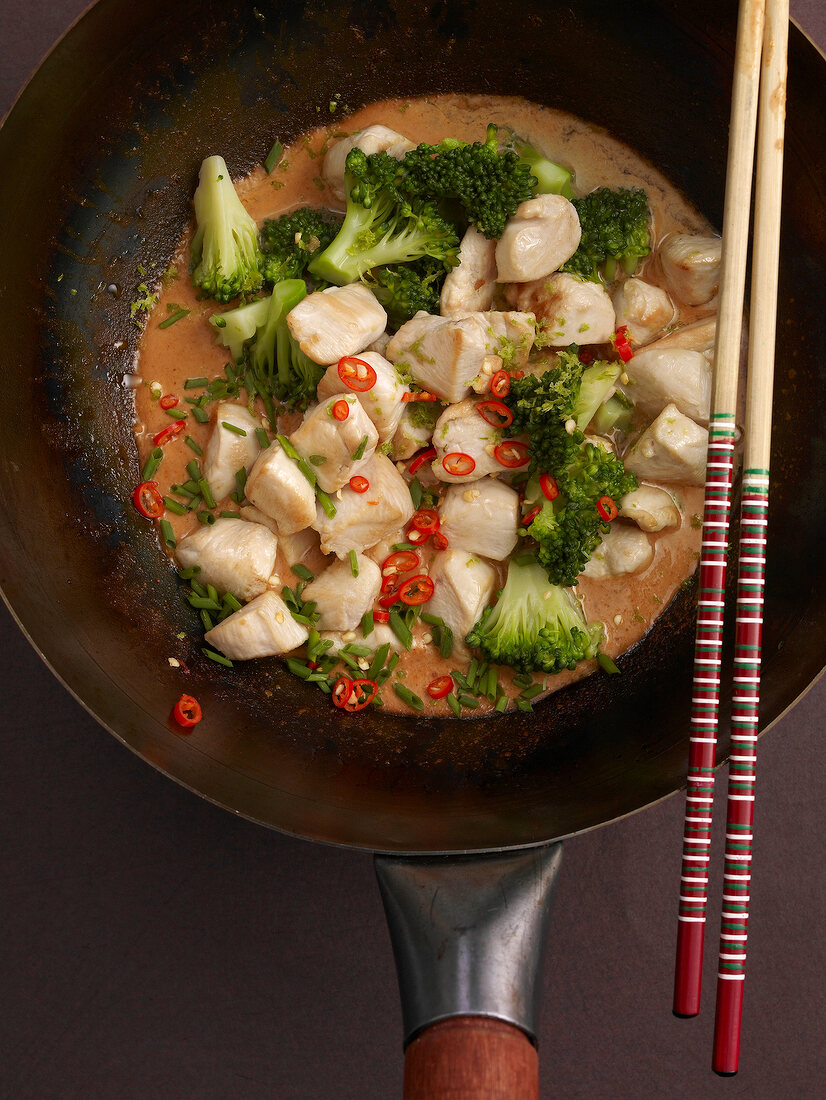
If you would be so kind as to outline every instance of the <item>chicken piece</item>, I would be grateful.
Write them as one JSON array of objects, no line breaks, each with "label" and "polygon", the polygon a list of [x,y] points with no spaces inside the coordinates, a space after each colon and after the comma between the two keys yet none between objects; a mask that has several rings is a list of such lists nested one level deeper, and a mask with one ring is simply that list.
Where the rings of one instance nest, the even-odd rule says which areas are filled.
[{"label": "chicken piece", "polygon": [[532,311],[543,324],[544,338],[553,346],[566,346],[573,342],[580,345],[608,342],[614,332],[616,323],[613,304],[606,290],[599,284],[582,280],[566,273],[558,273],[549,278],[510,287],[507,300],[521,310]]},{"label": "chicken piece", "polygon": [[355,630],[359,625],[363,616],[379,594],[382,581],[380,568],[375,562],[362,554],[356,554],[357,576],[353,575],[350,559],[336,561],[306,586],[302,593],[302,602],[315,602],[320,616],[317,625],[318,630],[335,630],[346,631]]},{"label": "chicken piece", "polygon": [[375,352],[384,357],[386,357],[387,348],[391,338],[390,334],[385,331],[365,349],[366,351]]},{"label": "chicken piece", "polygon": [[636,441],[624,459],[626,469],[636,474],[638,478],[660,482],[680,483],[699,486],[704,484],[708,436],[707,430],[682,414],[675,405],[669,404]]},{"label": "chicken piece", "polygon": [[568,199],[558,194],[542,194],[519,205],[514,216],[508,220],[503,233],[495,248],[495,258],[499,282],[526,282],[543,278],[554,272],[577,251],[581,237],[581,228],[576,209]]},{"label": "chicken piece", "polygon": [[428,613],[440,617],[453,632],[455,639],[462,640],[478,620],[485,607],[490,603],[496,587],[497,571],[487,562],[464,551],[451,548],[436,555],[429,574],[434,583],[434,593],[427,605]]},{"label": "chicken piece", "polygon": [[407,523],[413,514],[414,508],[407,483],[390,460],[380,454],[375,454],[359,471],[370,483],[366,493],[356,493],[346,484],[334,498],[336,513],[331,517],[318,505],[315,526],[321,537],[321,549],[323,553],[334,553],[340,558],[346,557],[351,549],[360,553]]},{"label": "chicken piece", "polygon": [[278,540],[270,530],[262,525],[238,519],[220,518],[211,526],[204,526],[182,539],[176,548],[175,555],[180,566],[184,569],[199,565],[198,581],[203,584],[211,584],[221,593],[230,592],[240,600],[249,600],[263,592],[267,588],[275,568]]},{"label": "chicken piece", "polygon": [[279,537],[279,565],[283,562],[284,566],[290,569],[297,564],[303,565],[314,574],[319,574],[330,564],[330,560],[321,552],[318,532],[312,527],[296,533]]},{"label": "chicken piece", "polygon": [[231,614],[205,634],[205,641],[232,660],[245,660],[288,653],[307,641],[310,633],[305,626],[295,621],[283,600],[274,591],[265,591],[239,610]]},{"label": "chicken piece", "polygon": [[519,514],[519,497],[516,491],[504,483],[492,478],[486,478],[468,487],[450,485],[440,505],[440,531],[447,539],[451,549],[465,551],[499,561],[504,560],[516,545]]},{"label": "chicken piece", "polygon": [[442,408],[441,404],[434,402],[417,402],[413,401],[404,403],[398,427],[394,435],[391,454],[394,460],[404,460],[413,456],[418,450],[429,446],[435,425]]},{"label": "chicken piece", "polygon": [[661,350],[667,348],[682,348],[698,351],[705,354],[713,352],[716,338],[716,317],[708,317],[687,325],[677,328],[646,347],[645,351]]},{"label": "chicken piece", "polygon": [[496,241],[485,238],[475,227],[470,226],[462,239],[458,254],[459,264],[447,273],[442,288],[440,302],[440,315],[447,317],[459,312],[476,311],[487,311],[491,309],[497,277],[497,270],[495,257]]},{"label": "chicken piece", "polygon": [[666,237],[660,246],[659,255],[664,274],[670,291],[677,300],[687,305],[697,306],[707,304],[714,296],[718,289],[722,240],[718,237],[673,233]]},{"label": "chicken piece", "polygon": [[[404,395],[409,392],[409,387],[401,379],[396,369],[383,355],[368,350],[357,356],[376,371],[376,382],[368,391],[358,392],[359,402],[377,429],[380,443],[392,438],[398,426],[404,405]],[[318,383],[317,394],[319,402],[338,394],[352,393],[352,388],[341,380],[337,364],[332,364]]]},{"label": "chicken piece", "polygon": [[[308,410],[300,426],[290,437],[290,441],[300,455],[309,461],[316,473],[319,485],[326,493],[334,492],[346,484],[354,474],[359,473],[372,456],[378,443],[378,432],[364,410],[355,394],[351,393],[324,401]],[[333,414],[333,408],[339,402],[346,402],[350,411],[345,419],[339,420]],[[317,464],[312,462],[311,457],[324,457],[324,462]],[[356,459],[352,456],[360,450],[362,455]]]},{"label": "chicken piece", "polygon": [[292,534],[310,526],[315,518],[316,500],[314,489],[293,460],[289,458],[278,443],[274,441],[269,448],[261,453],[249,473],[245,488],[245,495],[252,504],[266,515],[275,520],[279,534]]},{"label": "chicken piece", "polygon": [[614,292],[612,296],[617,327],[626,326],[628,339],[636,345],[644,345],[652,341],[675,317],[675,309],[667,293],[660,287],[646,282],[639,278],[627,278]]},{"label": "chicken piece", "polygon": [[[489,474],[502,472],[503,468],[493,455],[493,449],[503,438],[502,430],[491,425],[478,412],[478,403],[470,398],[447,407],[437,420],[431,441],[438,454],[431,464],[433,475],[440,481],[458,483],[471,483]],[[445,466],[444,461],[447,455],[468,455],[473,460],[474,468],[469,472],[464,474],[450,473],[450,462]]]},{"label": "chicken piece", "polygon": [[314,362],[325,366],[337,362],[343,356],[357,355],[382,335],[386,329],[387,315],[371,291],[364,284],[357,282],[341,287],[334,286],[308,295],[287,314],[287,324],[292,335],[304,353]]},{"label": "chicken piece", "polygon": [[265,514],[258,509],[249,504],[245,504],[240,507],[239,514],[242,519],[250,522],[259,524],[267,528],[272,531],[274,535],[279,536],[277,524],[273,518]]},{"label": "chicken piece", "polygon": [[388,533],[373,545],[365,549],[364,554],[380,567],[390,555],[393,551],[392,547],[397,544],[407,541],[406,533],[402,527]]},{"label": "chicken piece", "polygon": [[[236,488],[235,474],[243,467],[248,470],[259,455],[261,448],[255,433],[262,426],[260,421],[250,414],[246,406],[230,402],[219,402],[216,409],[216,419],[204,454],[203,471],[216,502],[220,501]],[[240,434],[222,425],[230,424],[246,434]]]},{"label": "chicken piece", "polygon": [[534,317],[529,313],[489,311],[468,313],[448,319],[432,318],[428,323],[419,314],[401,327],[389,344],[387,355],[399,368],[408,367],[418,384],[448,402],[458,402],[468,395],[473,381],[479,375],[485,355],[507,353],[508,362],[516,369],[526,360],[533,344],[535,330]]},{"label": "chicken piece", "polygon": [[614,521],[583,570],[584,575],[594,578],[602,578],[640,572],[651,564],[654,554],[654,549],[646,534],[637,528]]},{"label": "chicken piece", "polygon": [[647,532],[657,532],[667,527],[679,527],[681,518],[680,511],[670,493],[658,486],[644,484],[624,495],[620,500],[619,515],[636,523],[641,530]]},{"label": "chicken piece", "polygon": [[624,365],[628,383],[623,383],[620,387],[637,409],[650,419],[658,415],[667,404],[674,404],[682,414],[707,427],[710,413],[712,374],[710,364],[700,352],[677,348],[663,350],[645,349],[637,353]]},{"label": "chicken piece", "polygon": [[322,169],[322,177],[335,197],[342,201],[346,198],[345,175],[345,164],[347,156],[353,148],[359,148],[367,155],[383,151],[396,159],[401,159],[405,153],[415,148],[414,143],[395,131],[380,124],[372,124],[361,131],[348,137],[341,139],[331,146],[326,153]]}]

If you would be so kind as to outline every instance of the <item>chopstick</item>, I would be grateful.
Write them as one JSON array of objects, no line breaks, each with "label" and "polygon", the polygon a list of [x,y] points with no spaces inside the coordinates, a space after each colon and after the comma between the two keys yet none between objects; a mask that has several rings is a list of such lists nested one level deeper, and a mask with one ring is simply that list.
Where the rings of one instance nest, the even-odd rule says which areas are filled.
[{"label": "chopstick", "polygon": [[741,1018],[749,915],[764,592],[775,348],[789,9],[788,0],[767,0],[760,85],[753,258],[743,483],[732,706],[732,750],[728,788],[723,897],[712,1068],[723,1077],[736,1074],[739,1064]]},{"label": "chopstick", "polygon": [[700,1002],[716,752],[729,521],[734,463],[735,431],[753,167],[765,0],[741,0],[738,20],[724,212],[712,408],[710,417],[695,647],[689,755],[679,901],[673,1011],[678,1016],[696,1016]]}]

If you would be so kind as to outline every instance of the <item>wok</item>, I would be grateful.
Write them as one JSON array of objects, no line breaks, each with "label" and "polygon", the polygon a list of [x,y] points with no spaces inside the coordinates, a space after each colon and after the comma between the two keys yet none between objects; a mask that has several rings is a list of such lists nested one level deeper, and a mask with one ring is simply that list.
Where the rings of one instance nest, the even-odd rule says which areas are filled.
[{"label": "wok", "polygon": [[[164,263],[183,223],[194,171],[207,148],[223,149],[235,173],[258,161],[273,137],[273,111],[290,112],[278,133],[284,139],[314,123],[314,104],[302,99],[300,31],[325,29],[325,42],[341,40],[333,10],[288,15],[288,40],[278,84],[271,53],[286,44],[248,10],[235,19],[201,4],[195,42],[187,8],[176,7],[174,24],[106,2],[91,12],[41,71],[1,134],[6,157],[27,165],[27,178],[5,177],[3,208],[17,213],[3,225],[4,345],[9,351],[7,381],[19,399],[3,408],[3,523],[0,548],[4,592],[26,631],[64,681],[108,727],[154,765],[208,797],[251,818],[306,837],[390,851],[456,851],[532,844],[593,826],[647,804],[680,787],[684,765],[690,657],[690,600],[685,596],[649,641],[630,657],[622,683],[586,682],[537,711],[536,718],[456,725],[387,720],[326,736],[327,710],[277,669],[269,680],[283,701],[278,715],[250,692],[251,678],[241,673],[241,692],[193,659],[187,688],[209,702],[210,722],[185,742],[171,731],[166,714],[181,682],[158,657],[188,623],[158,550],[123,504],[138,469],[129,447],[128,398],[116,387],[132,348],[127,296],[107,297],[106,286],[134,286],[139,262]],[[772,525],[800,533],[771,552],[764,722],[777,718],[824,664],[822,583],[799,549],[819,546],[822,427],[810,412],[823,404],[815,350],[823,339],[815,279],[823,258],[822,167],[806,159],[807,147],[819,148],[822,125],[813,96],[792,101],[781,309],[793,335],[784,347],[778,377],[787,377],[792,358],[798,379],[780,393]],[[668,4],[640,10],[652,43],[676,33],[644,75],[659,95],[639,95],[649,109],[643,129],[594,77],[632,49],[636,38],[621,16],[600,4],[561,13],[569,36],[591,42],[587,72],[566,56],[530,80],[530,96],[596,119],[643,151],[719,223],[724,157],[730,24],[717,29],[718,7],[694,6],[691,25]],[[525,91],[527,59],[506,75],[478,64],[476,28],[486,23],[480,7],[470,27],[460,8],[435,11],[429,30],[441,47],[452,37],[476,60],[466,77],[450,52],[411,58],[389,8],[348,15],[376,20],[365,40],[393,72],[395,92],[449,89]],[[799,36],[793,36],[792,65],[801,89],[819,87],[819,60]],[[321,100],[351,84],[359,66],[351,50],[346,60],[330,58]],[[376,68],[359,75],[359,98],[372,99],[387,91]],[[685,50],[708,48],[690,80],[675,67]],[[109,57],[90,82],[82,57]],[[564,89],[549,79],[555,67],[567,71]],[[807,422],[808,441],[784,426]],[[218,23],[219,58],[207,25]],[[32,285],[39,290],[40,309],[31,311]],[[25,213],[38,209],[36,233]],[[592,38],[596,22],[607,38]],[[235,129],[243,108],[246,130]]]}]

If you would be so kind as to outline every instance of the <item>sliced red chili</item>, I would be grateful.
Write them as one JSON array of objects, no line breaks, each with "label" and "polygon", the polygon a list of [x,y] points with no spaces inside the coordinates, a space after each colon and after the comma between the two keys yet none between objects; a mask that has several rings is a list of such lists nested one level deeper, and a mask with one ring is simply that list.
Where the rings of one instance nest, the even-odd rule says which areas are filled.
[{"label": "sliced red chili", "polygon": [[352,490],[357,493],[364,493],[368,491],[370,487],[369,480],[361,475],[355,475],[349,479],[349,485]]},{"label": "sliced red chili", "polygon": [[380,592],[382,595],[386,595],[395,589],[397,578],[397,573],[391,573],[390,575],[382,577]]},{"label": "sliced red chili", "polygon": [[449,675],[444,675],[430,682],[426,688],[427,693],[434,699],[443,699],[452,691],[454,686],[452,677]]},{"label": "sliced red chili", "polygon": [[540,505],[536,505],[522,518],[522,525],[529,526],[540,512],[542,510]]},{"label": "sliced red chili", "polygon": [[491,380],[490,391],[493,396],[497,398],[503,398],[509,393],[511,384],[511,378],[507,371],[503,370],[497,370],[492,376]]},{"label": "sliced red chili", "polygon": [[413,458],[408,469],[411,475],[415,475],[425,462],[429,461],[435,458],[437,453],[435,447],[430,447]]},{"label": "sliced red chili", "polygon": [[357,679],[352,682],[352,687],[351,696],[344,705],[344,709],[349,712],[356,712],[368,706],[374,699],[378,691],[378,685],[376,681],[368,679]]},{"label": "sliced red chili", "polygon": [[368,362],[353,356],[347,356],[340,359],[338,365],[338,375],[342,382],[355,392],[367,392],[376,384],[377,378],[375,369]]},{"label": "sliced red chili", "polygon": [[555,500],[559,495],[559,489],[555,478],[549,474],[545,473],[540,476],[539,482],[541,491],[549,501]]},{"label": "sliced red chili", "polygon": [[494,456],[499,463],[507,468],[517,468],[527,464],[529,460],[528,446],[519,440],[505,440],[494,448]]},{"label": "sliced red chili", "polygon": [[176,406],[179,400],[177,396],[170,394],[166,394],[161,397],[159,403],[162,410],[167,410]]},{"label": "sliced red chili", "polygon": [[479,403],[476,407],[477,411],[488,424],[498,428],[507,428],[513,421],[513,415],[510,409],[500,400],[486,400]]},{"label": "sliced red chili", "polygon": [[342,709],[351,697],[353,688],[353,682],[349,677],[341,676],[336,681],[332,690],[332,700],[335,706]]},{"label": "sliced red chili", "polygon": [[398,598],[406,605],[415,606],[425,603],[431,598],[435,590],[435,585],[431,578],[424,574],[419,574],[405,581],[398,590]]},{"label": "sliced red chili", "polygon": [[602,520],[609,523],[617,517],[619,513],[618,507],[615,501],[609,496],[602,496],[597,502],[597,510]]},{"label": "sliced red chili", "polygon": [[447,473],[453,476],[466,476],[474,471],[476,463],[473,457],[463,452],[451,452],[443,457],[442,464]]},{"label": "sliced red chili", "polygon": [[628,341],[627,326],[623,325],[618,328],[614,336],[614,344],[618,354],[623,362],[627,362],[633,357],[634,353]]},{"label": "sliced red chili", "polygon": [[332,406],[332,415],[337,421],[344,422],[349,416],[349,406],[346,400],[337,400]]},{"label": "sliced red chili", "polygon": [[580,350],[578,357],[583,364],[588,365],[592,364],[595,360],[595,353],[588,350]]},{"label": "sliced red chili", "polygon": [[389,612],[385,610],[374,610],[372,614],[374,622],[383,623],[389,623]]},{"label": "sliced red chili", "polygon": [[386,594],[380,596],[378,600],[379,606],[383,609],[389,609],[399,602],[398,589],[394,585],[387,589]]},{"label": "sliced red chili", "polygon": [[168,442],[182,432],[186,426],[186,421],[182,419],[176,421],[158,433],[153,438],[153,444],[156,446],[161,446]]},{"label": "sliced red chili", "polygon": [[414,528],[409,528],[407,536],[407,540],[415,545],[420,545],[426,542],[430,536],[431,532],[424,532],[417,530]]},{"label": "sliced red chili", "polygon": [[418,556],[414,551],[406,550],[401,550],[390,554],[382,564],[382,572],[383,576],[390,576],[401,573],[407,573],[419,567],[420,561]]},{"label": "sliced red chili", "polygon": [[438,529],[440,522],[439,516],[437,511],[433,509],[419,509],[412,517],[411,524],[417,531],[429,534]]},{"label": "sliced red chili", "polygon": [[173,707],[172,716],[175,722],[183,728],[191,728],[201,721],[202,717],[202,708],[196,699],[190,695],[182,694]]},{"label": "sliced red chili", "polygon": [[438,396],[427,391],[408,391],[403,394],[402,399],[403,402],[423,401],[437,401],[441,400]]},{"label": "sliced red chili", "polygon": [[437,531],[432,534],[433,543],[437,550],[441,551],[446,550],[449,546],[449,542],[446,536],[439,531]]},{"label": "sliced red chili", "polygon": [[160,518],[164,511],[163,498],[155,481],[149,481],[139,484],[133,492],[132,496],[135,507],[146,518],[155,519]]}]

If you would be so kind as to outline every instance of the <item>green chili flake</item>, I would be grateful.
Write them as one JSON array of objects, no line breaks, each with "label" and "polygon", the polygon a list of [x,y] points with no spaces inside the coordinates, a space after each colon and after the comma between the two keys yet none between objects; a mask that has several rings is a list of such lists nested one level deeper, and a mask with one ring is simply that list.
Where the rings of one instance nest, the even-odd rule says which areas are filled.
[{"label": "green chili flake", "polygon": [[600,652],[597,657],[597,660],[601,668],[609,675],[620,674],[621,671],[612,659],[611,657],[604,653]]},{"label": "green chili flake", "polygon": [[355,550],[351,549],[349,552],[349,560],[352,574],[355,579],[359,574],[359,567]]},{"label": "green chili flake", "polygon": [[185,441],[186,445],[198,456],[202,456],[203,451],[199,444],[190,437],[190,436],[186,436]]},{"label": "green chili flake", "polygon": [[393,689],[399,699],[415,710],[422,712],[425,708],[425,704],[421,698],[402,684],[394,681]]},{"label": "green chili flake", "polygon": [[282,158],[284,150],[280,141],[276,139],[264,161],[264,168],[269,176]]},{"label": "green chili flake", "polygon": [[163,458],[163,449],[160,447],[155,447],[151,452],[143,468],[142,477],[144,481],[148,481],[152,479],[157,471]]},{"label": "green chili flake", "polygon": [[226,421],[221,421],[221,426],[239,436],[246,437],[247,433],[246,430]]},{"label": "green chili flake", "polygon": [[168,520],[162,519],[160,522],[160,529],[162,538],[165,545],[171,549],[175,549],[177,545],[172,527]]},{"label": "green chili flake", "polygon": [[206,647],[201,647],[202,653],[209,659],[219,664],[229,668],[233,667],[232,661],[224,656]]},{"label": "green chili flake", "polygon": [[259,444],[262,449],[267,449],[270,445],[270,440],[264,428],[262,427],[255,428],[255,434]]},{"label": "green chili flake", "polygon": [[158,325],[158,329],[166,329],[190,313],[189,309],[180,308]]}]

